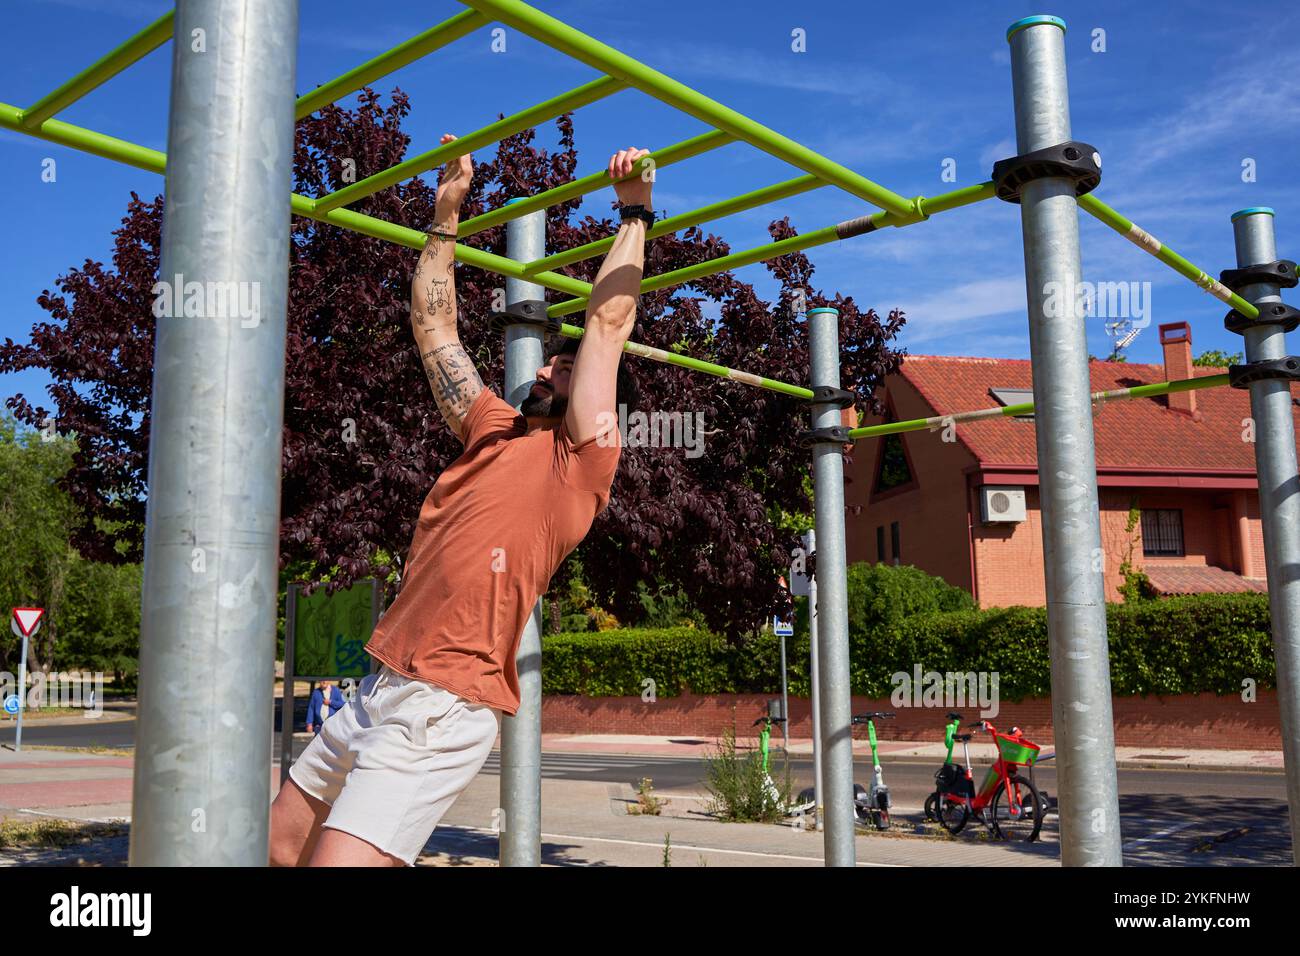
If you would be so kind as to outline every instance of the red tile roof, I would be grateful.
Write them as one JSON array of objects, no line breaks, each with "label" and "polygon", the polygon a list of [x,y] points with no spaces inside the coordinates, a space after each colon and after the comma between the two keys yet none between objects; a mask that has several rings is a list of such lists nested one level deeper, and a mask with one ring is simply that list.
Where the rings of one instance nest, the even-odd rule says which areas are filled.
[{"label": "red tile roof", "polygon": [[[1249,392],[1225,387],[1196,390],[1199,420],[1169,408],[1166,397],[1109,401],[1093,411],[1098,468],[1232,470],[1255,472],[1253,446],[1242,440],[1242,420],[1250,416]],[[1030,360],[907,355],[898,373],[915,387],[938,415],[1000,406],[990,388],[1032,388]],[[1032,419],[997,418],[957,425],[956,435],[981,463],[1036,465],[1035,425]],[[1164,365],[1121,363],[1096,361],[1089,364],[1092,392],[1166,381]],[[1193,370],[1197,377],[1224,373],[1225,369],[1198,367]],[[1293,406],[1297,432],[1300,437],[1300,407]],[[1300,387],[1293,385],[1292,395],[1300,399]]]},{"label": "red tile roof", "polygon": [[1159,595],[1177,595],[1205,593],[1267,592],[1266,581],[1245,578],[1230,571],[1215,566],[1144,566],[1143,570]]}]

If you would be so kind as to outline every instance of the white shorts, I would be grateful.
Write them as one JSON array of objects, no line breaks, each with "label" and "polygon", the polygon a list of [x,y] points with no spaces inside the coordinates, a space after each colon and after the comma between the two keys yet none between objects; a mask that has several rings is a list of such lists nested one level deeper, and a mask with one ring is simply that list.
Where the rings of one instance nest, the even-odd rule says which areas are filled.
[{"label": "white shorts", "polygon": [[318,734],[290,769],[290,777],[302,790],[332,807],[323,825],[349,833],[410,864],[422,851],[435,826],[482,767],[500,730],[501,710],[482,704],[473,704],[450,691],[422,681],[406,678],[386,666],[361,680],[352,701],[324,721]]}]

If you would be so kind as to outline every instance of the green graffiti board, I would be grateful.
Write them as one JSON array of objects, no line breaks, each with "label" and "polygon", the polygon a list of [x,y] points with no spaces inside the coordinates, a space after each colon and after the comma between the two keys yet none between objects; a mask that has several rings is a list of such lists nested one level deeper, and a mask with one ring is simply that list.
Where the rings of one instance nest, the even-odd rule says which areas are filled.
[{"label": "green graffiti board", "polygon": [[323,586],[308,597],[297,591],[292,602],[294,623],[293,674],[305,677],[324,678],[363,677],[370,672],[370,660],[363,648],[371,636],[376,614],[377,589],[373,580],[357,581],[350,589],[329,595]]}]

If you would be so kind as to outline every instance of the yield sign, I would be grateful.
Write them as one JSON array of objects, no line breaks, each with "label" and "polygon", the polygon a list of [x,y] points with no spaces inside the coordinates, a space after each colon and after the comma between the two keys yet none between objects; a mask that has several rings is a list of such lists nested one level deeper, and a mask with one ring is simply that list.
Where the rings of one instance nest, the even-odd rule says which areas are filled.
[{"label": "yield sign", "polygon": [[30,636],[33,632],[44,613],[44,608],[13,608],[12,613],[14,619],[22,636]]}]

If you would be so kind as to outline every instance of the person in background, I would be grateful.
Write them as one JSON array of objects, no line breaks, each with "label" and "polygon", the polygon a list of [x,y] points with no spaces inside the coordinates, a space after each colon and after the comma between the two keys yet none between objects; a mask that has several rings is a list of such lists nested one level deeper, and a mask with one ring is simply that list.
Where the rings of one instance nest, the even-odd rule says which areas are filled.
[{"label": "person in background", "polygon": [[338,711],[344,706],[344,701],[341,691],[328,680],[322,680],[312,694],[309,702],[306,720],[306,731],[312,733],[318,733],[321,725],[329,715]]}]

